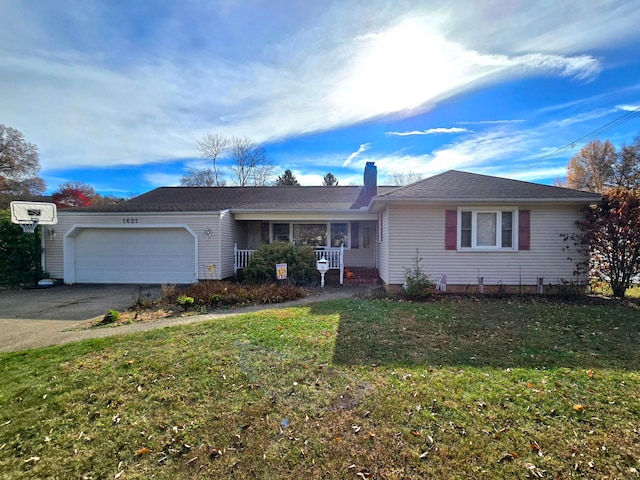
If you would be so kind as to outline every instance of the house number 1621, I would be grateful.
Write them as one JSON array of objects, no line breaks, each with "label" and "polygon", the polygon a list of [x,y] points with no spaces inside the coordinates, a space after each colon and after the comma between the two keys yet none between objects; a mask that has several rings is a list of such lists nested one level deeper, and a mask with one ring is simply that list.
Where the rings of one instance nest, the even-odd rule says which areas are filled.
[{"label": "house number 1621", "polygon": [[138,223],[138,219],[136,218],[123,218],[123,223],[128,224],[136,224]]}]

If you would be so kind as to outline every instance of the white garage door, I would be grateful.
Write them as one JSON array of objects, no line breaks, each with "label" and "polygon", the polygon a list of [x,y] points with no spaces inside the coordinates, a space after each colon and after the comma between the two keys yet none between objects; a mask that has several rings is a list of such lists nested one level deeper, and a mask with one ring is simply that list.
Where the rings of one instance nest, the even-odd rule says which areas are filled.
[{"label": "white garage door", "polygon": [[149,228],[129,229],[107,228],[87,228],[81,230],[75,238],[75,282],[82,283],[191,283],[196,281],[195,254],[195,238],[184,228]]}]

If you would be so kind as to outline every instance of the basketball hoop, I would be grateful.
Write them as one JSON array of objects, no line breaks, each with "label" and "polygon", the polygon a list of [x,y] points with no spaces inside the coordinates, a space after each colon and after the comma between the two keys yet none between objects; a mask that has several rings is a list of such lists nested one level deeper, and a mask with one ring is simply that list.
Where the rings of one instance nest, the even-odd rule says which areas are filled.
[{"label": "basketball hoop", "polygon": [[52,203],[38,202],[12,201],[10,205],[11,211],[11,219],[13,223],[20,225],[24,233],[34,233],[39,225],[53,225],[58,223],[56,205]]},{"label": "basketball hoop", "polygon": [[19,224],[21,227],[24,233],[34,233],[39,223],[39,218],[35,217],[36,218],[31,218],[31,223],[21,223]]}]

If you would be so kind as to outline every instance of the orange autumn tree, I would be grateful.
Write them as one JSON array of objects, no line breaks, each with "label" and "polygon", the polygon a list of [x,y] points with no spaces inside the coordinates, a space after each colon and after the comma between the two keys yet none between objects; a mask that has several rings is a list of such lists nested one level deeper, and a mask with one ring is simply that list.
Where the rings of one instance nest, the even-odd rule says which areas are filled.
[{"label": "orange autumn tree", "polygon": [[595,192],[602,192],[609,186],[614,173],[614,166],[617,160],[617,151],[608,139],[603,142],[599,140],[593,140],[580,150],[569,162],[567,166],[567,174],[566,187],[574,189]]},{"label": "orange autumn tree", "polygon": [[626,290],[631,286],[631,278],[640,271],[640,189],[613,188],[605,192],[600,203],[587,209],[585,218],[579,222],[579,226],[584,236],[583,240],[590,250],[590,272],[596,272],[610,283],[614,296],[620,298],[624,297]]},{"label": "orange autumn tree", "polygon": [[92,186],[80,181],[69,181],[60,185],[57,191],[52,194],[52,199],[59,209],[69,208],[86,207],[93,204],[93,199],[96,195]]}]

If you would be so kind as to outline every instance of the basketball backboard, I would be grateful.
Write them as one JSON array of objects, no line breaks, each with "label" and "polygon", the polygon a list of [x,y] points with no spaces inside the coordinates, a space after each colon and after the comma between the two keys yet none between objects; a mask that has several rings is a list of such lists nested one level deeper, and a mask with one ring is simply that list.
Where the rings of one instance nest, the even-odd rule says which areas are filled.
[{"label": "basketball backboard", "polygon": [[52,225],[58,222],[56,205],[52,203],[40,202],[12,201],[10,205],[11,215],[11,219],[13,223],[24,225],[29,224]]}]

